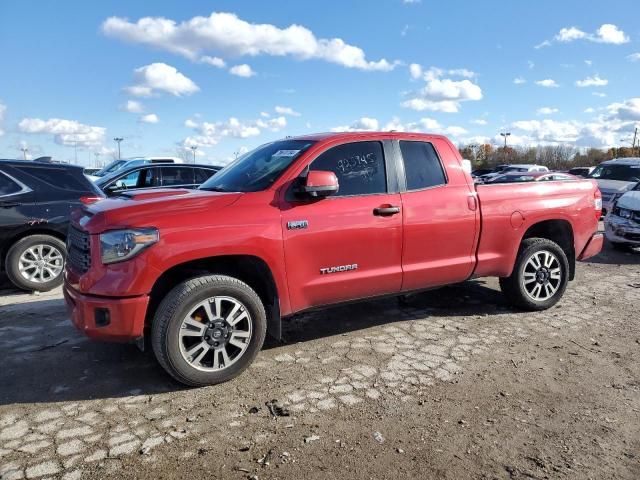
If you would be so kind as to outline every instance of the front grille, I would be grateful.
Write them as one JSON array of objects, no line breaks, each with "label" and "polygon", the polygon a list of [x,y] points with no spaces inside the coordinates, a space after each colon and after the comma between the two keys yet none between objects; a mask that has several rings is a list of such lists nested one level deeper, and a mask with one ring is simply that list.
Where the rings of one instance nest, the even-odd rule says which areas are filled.
[{"label": "front grille", "polygon": [[81,273],[86,273],[89,269],[91,265],[91,254],[90,235],[87,233],[72,226],[69,229],[67,242],[68,258],[68,264],[75,270]]}]

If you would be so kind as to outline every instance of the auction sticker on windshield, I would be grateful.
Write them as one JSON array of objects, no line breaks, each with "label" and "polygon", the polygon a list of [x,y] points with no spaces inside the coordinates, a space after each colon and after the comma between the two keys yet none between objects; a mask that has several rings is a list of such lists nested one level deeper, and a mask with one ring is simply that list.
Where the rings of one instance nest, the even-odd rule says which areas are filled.
[{"label": "auction sticker on windshield", "polygon": [[277,157],[292,157],[296,155],[301,151],[299,150],[279,150],[272,156]]}]

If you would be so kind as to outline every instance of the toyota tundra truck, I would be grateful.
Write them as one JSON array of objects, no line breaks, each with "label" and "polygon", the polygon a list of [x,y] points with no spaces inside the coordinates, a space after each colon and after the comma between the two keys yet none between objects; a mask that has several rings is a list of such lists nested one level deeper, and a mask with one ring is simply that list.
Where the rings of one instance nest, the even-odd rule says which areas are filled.
[{"label": "toyota tundra truck", "polygon": [[310,309],[387,295],[402,295],[481,277],[496,276],[508,301],[520,310],[545,310],[557,303],[575,274],[575,263],[599,253],[604,237],[597,229],[602,206],[601,195],[594,180],[550,181],[476,186],[455,146],[443,136],[396,132],[368,133],[329,133],[287,138],[261,146],[231,163],[196,190],[164,189],[126,192],[83,208],[74,214],[68,237],[68,260],[65,273],[64,294],[72,322],[81,332],[94,339],[151,345],[160,364],[178,381],[191,386],[218,384],[239,375],[256,357],[267,335],[281,336],[281,319]]}]

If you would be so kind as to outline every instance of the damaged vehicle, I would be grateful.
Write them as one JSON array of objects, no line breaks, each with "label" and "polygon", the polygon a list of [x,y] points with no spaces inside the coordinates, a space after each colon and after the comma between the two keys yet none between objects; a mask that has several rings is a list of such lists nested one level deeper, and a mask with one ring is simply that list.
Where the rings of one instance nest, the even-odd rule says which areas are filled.
[{"label": "damaged vehicle", "polygon": [[616,249],[625,250],[631,247],[640,247],[640,181],[632,190],[619,197],[614,203],[610,212],[605,219],[605,236]]},{"label": "damaged vehicle", "polygon": [[610,211],[615,201],[626,192],[633,188],[636,183],[640,182],[640,158],[623,158],[610,160],[603,162],[595,168],[588,178],[595,179],[602,194],[603,207],[602,212],[604,217]]},{"label": "damaged vehicle", "polygon": [[53,163],[17,160],[0,160],[0,269],[6,273],[10,281],[18,288],[31,291],[48,291],[60,285],[67,254],[65,244],[71,211],[83,205],[89,205],[105,196],[84,174],[82,167]]}]

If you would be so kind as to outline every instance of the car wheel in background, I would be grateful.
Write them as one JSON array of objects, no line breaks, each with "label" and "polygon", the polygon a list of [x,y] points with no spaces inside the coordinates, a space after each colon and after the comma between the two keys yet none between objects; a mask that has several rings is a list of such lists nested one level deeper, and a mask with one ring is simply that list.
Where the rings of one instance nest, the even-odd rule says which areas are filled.
[{"label": "car wheel in background", "polygon": [[20,289],[34,291],[48,291],[62,284],[63,278],[63,273],[66,256],[65,244],[58,238],[48,235],[32,235],[23,238],[16,242],[8,251],[5,262],[5,270],[12,283]]},{"label": "car wheel in background", "polygon": [[153,350],[159,362],[168,373],[181,383],[191,386],[213,385],[227,381],[237,376],[249,366],[262,347],[266,333],[266,313],[260,298],[248,285],[233,277],[218,275],[208,275],[191,279],[177,285],[161,302],[153,320],[151,335]]},{"label": "car wheel in background", "polygon": [[531,238],[523,241],[520,248],[512,274],[508,277],[500,279],[500,287],[510,303],[520,308],[531,311],[545,310],[556,304],[563,295],[568,282],[569,272],[569,264],[565,253],[560,246],[551,240],[539,238]]}]

